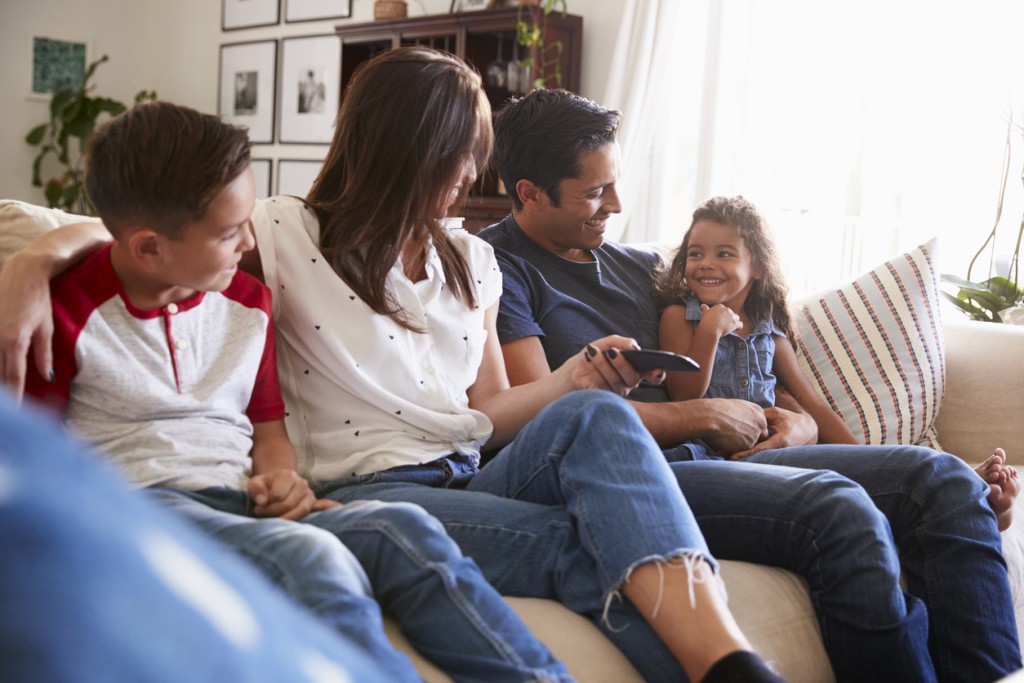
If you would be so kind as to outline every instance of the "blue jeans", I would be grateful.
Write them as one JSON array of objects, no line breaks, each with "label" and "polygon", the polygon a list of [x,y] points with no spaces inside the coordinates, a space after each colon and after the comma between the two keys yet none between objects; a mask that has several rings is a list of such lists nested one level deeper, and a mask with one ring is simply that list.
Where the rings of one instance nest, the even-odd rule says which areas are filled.
[{"label": "blue jeans", "polygon": [[0,681],[102,681],[106,683],[168,682],[217,683],[228,680],[261,683],[348,680],[359,683],[376,683],[382,679],[377,661],[294,604],[247,563],[138,494],[81,444],[68,438],[57,423],[33,414],[27,406],[17,411],[4,391],[0,390],[0,631]]},{"label": "blue jeans", "polygon": [[[988,488],[972,469],[955,456],[913,446],[874,447],[826,445],[761,452],[741,463],[693,463],[711,473],[705,476],[706,498],[725,496],[733,488],[719,478],[723,464],[731,471],[750,465],[756,468],[786,466],[775,478],[775,493],[764,483],[757,498],[746,500],[751,511],[768,498],[788,492],[792,524],[777,531],[775,546],[793,549],[793,537],[837,525],[833,538],[851,537],[859,516],[837,510],[836,496],[846,503],[840,507],[865,509],[867,499],[875,511],[878,555],[875,561],[846,542],[831,551],[823,544],[787,554],[782,565],[807,577],[821,620],[823,637],[835,668],[845,671],[861,670],[860,680],[867,680],[863,632],[884,634],[885,625],[900,611],[873,599],[882,566],[901,566],[911,609],[918,598],[925,604],[928,617],[928,649],[939,681],[992,681],[1020,669],[1022,665],[1007,571],[996,520],[987,502]],[[737,528],[745,524],[715,505],[705,507],[696,496],[690,500],[713,551],[721,558],[745,559],[748,554]],[[782,482],[807,471],[793,468],[820,468],[844,485],[831,500],[792,497],[794,491]],[[740,535],[752,543],[765,530],[745,527]],[[691,478],[694,467],[673,466],[681,477]]]},{"label": "blue jeans", "polygon": [[[591,618],[624,653],[647,680],[681,679],[683,670],[628,601],[612,601],[607,619],[602,619],[607,597],[619,587],[629,568],[643,562],[690,553],[734,559],[790,568],[807,578],[836,676],[841,681],[935,681],[937,666],[944,680],[993,678],[1019,667],[1006,576],[990,516],[981,521],[985,533],[960,541],[927,534],[917,540],[938,558],[965,551],[965,557],[953,561],[947,579],[972,577],[954,592],[991,595],[996,622],[977,625],[985,611],[975,611],[976,632],[964,633],[953,618],[939,627],[975,646],[971,661],[932,659],[928,647],[928,617],[920,599],[902,594],[898,582],[900,569],[888,523],[864,489],[834,472],[716,461],[668,463],[629,404],[605,392],[575,392],[549,405],[479,473],[458,456],[430,465],[343,479],[320,486],[318,491],[340,501],[373,498],[416,501],[441,520],[466,554],[474,558],[494,586],[504,594],[552,598]],[[961,476],[940,501],[928,498],[928,505],[975,508],[980,491]],[[905,474],[913,469],[901,466],[887,476],[928,490],[933,484]],[[823,447],[775,452],[813,455],[837,451]],[[873,463],[884,450],[852,450]],[[956,533],[978,532],[968,524]],[[934,463],[950,464],[939,455]]]},{"label": "blue jeans", "polygon": [[340,633],[374,655],[383,676],[401,680],[420,680],[406,657],[394,650],[384,634],[381,610],[394,616],[415,649],[457,681],[553,681],[569,679],[566,670],[532,634],[484,578],[473,561],[463,555],[438,521],[414,504],[362,501],[308,515],[299,522],[248,517],[250,501],[246,493],[222,488],[191,492],[151,488],[152,495],[220,541],[238,551]]},{"label": "blue jeans", "polygon": [[[736,464],[725,461],[700,442],[666,450],[666,458],[679,461],[691,458],[697,462],[671,464],[682,482],[699,483],[700,492],[683,487],[712,549],[720,559],[736,559],[773,564],[795,571],[806,577],[820,617],[823,639],[837,673],[857,670],[871,678],[861,655],[865,636],[900,613],[883,603],[865,603],[856,609],[841,607],[846,595],[864,595],[883,576],[870,574],[879,566],[900,566],[909,594],[905,599],[912,615],[919,600],[927,608],[929,653],[939,681],[984,681],[997,679],[1022,667],[1008,578],[995,517],[986,501],[988,488],[970,467],[954,456],[919,447],[819,446],[764,451]],[[748,554],[747,545],[766,533],[759,525],[744,530],[745,521],[737,519],[735,508],[724,509],[718,502],[735,492],[736,467],[750,467],[759,472],[763,465],[830,470],[845,482],[837,485],[838,499],[817,500],[810,494],[800,502],[789,482],[803,470],[776,471],[771,467],[764,473],[760,490],[750,492],[752,510],[781,495],[796,503],[774,536],[777,548],[802,548],[799,552],[779,555],[767,561]],[[873,523],[857,519],[873,507],[877,511],[874,525],[883,541],[874,560],[862,551],[839,547],[827,554],[820,544],[795,544],[791,537],[795,534],[849,538],[841,527]],[[847,557],[840,576],[830,557]],[[823,533],[824,523],[834,517],[836,532]],[[849,582],[837,591],[838,580]],[[820,559],[812,549],[819,545]],[[851,508],[844,513],[836,505]]]}]

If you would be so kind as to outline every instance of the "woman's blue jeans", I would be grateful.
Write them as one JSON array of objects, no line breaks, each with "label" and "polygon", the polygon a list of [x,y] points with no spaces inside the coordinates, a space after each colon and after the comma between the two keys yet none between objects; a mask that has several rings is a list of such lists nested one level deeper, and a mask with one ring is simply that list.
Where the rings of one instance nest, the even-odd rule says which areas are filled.
[{"label": "woman's blue jeans", "polygon": [[[937,605],[943,635],[933,663],[929,648],[929,622],[922,600],[901,592],[899,559],[886,518],[863,488],[834,472],[760,463],[803,453],[803,465],[842,449],[819,447],[762,453],[755,462],[681,462],[669,464],[628,403],[606,392],[575,392],[549,405],[480,472],[457,456],[423,466],[342,479],[319,486],[318,493],[343,502],[368,498],[415,501],[435,515],[501,594],[552,598],[591,618],[626,655],[647,681],[683,679],[682,668],[628,601],[613,598],[632,566],[686,554],[735,559],[789,568],[807,578],[832,664],[839,681],[931,681],[939,670],[942,680],[992,680],[1020,666],[1007,583],[993,518],[981,508],[985,498],[969,470],[931,452],[913,448],[906,465],[897,461],[900,449],[850,449],[868,471],[889,461],[888,485],[909,487],[918,506],[883,501],[898,517],[904,559],[922,558],[907,578],[910,591]],[[983,598],[965,618],[963,599]]]},{"label": "woman's blue jeans", "polygon": [[568,681],[567,671],[533,635],[484,578],[473,561],[463,555],[438,521],[414,504],[361,501],[305,516],[300,522],[248,517],[250,501],[246,493],[222,488],[190,492],[150,488],[149,493],[165,506],[246,557],[271,579],[336,630],[372,654],[383,680],[420,681],[409,660],[392,647],[384,634],[381,610],[394,616],[415,649],[458,681]]}]

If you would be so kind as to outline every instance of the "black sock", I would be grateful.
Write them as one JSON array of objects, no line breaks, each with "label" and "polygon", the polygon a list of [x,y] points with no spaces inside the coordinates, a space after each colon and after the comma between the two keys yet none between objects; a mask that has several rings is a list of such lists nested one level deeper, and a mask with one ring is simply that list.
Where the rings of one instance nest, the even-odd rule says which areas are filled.
[{"label": "black sock", "polygon": [[773,672],[757,654],[747,651],[737,651],[725,656],[713,664],[700,683],[785,683],[785,679]]}]

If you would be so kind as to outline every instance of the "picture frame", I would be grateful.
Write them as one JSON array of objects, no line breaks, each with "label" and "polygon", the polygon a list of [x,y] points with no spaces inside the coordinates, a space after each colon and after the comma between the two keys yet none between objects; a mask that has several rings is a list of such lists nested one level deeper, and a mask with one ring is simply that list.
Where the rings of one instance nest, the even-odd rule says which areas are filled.
[{"label": "picture frame", "polygon": [[280,21],[280,0],[222,0],[222,31],[228,31],[261,26],[277,25]]},{"label": "picture frame", "polygon": [[323,165],[323,160],[307,159],[279,159],[278,164],[278,174],[277,195],[290,195],[305,198],[312,186]]},{"label": "picture frame", "polygon": [[351,17],[351,0],[285,0],[286,5],[285,14],[285,23],[293,23],[326,19],[345,18]]},{"label": "picture frame", "polygon": [[89,62],[89,46],[87,41],[68,37],[37,33],[32,35],[30,43],[32,70],[30,76],[29,97],[33,99],[49,99],[53,93],[63,88],[79,89],[83,84]]},{"label": "picture frame", "polygon": [[221,44],[218,86],[218,114],[227,122],[248,128],[250,140],[256,144],[272,143],[274,139],[276,91],[277,40],[259,41]]},{"label": "picture frame", "polygon": [[450,13],[473,11],[478,11],[491,8],[498,5],[494,0],[452,0],[450,9]]},{"label": "picture frame", "polygon": [[272,192],[272,188],[273,164],[271,159],[267,158],[252,158],[250,162],[254,177],[255,190],[257,199],[265,199],[271,196]]},{"label": "picture frame", "polygon": [[279,118],[278,141],[282,143],[311,144],[327,144],[331,141],[334,122],[340,102],[340,76],[341,38],[335,34],[329,34],[282,39],[282,52],[279,71]]}]

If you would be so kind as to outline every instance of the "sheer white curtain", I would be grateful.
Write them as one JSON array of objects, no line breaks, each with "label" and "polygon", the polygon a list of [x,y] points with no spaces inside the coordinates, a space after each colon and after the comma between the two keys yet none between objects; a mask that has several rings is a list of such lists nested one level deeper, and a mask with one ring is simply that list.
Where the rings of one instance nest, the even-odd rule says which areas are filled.
[{"label": "sheer white curtain", "polygon": [[[1017,0],[918,2],[911,0],[775,0],[707,0],[703,2],[630,2],[614,62],[627,68],[610,86],[605,102],[624,109],[622,190],[628,211],[622,219],[624,241],[678,240],[696,203],[713,194],[742,194],[756,202],[774,224],[794,290],[807,291],[833,284],[935,235],[940,237],[942,268],[959,274],[992,225],[1008,117],[1024,122],[1020,97],[1024,87],[1024,2]],[[1014,154],[1011,182],[1003,219],[1018,223],[1024,204],[1020,175],[1024,154]],[[1014,133],[1015,146],[1024,148],[1020,130]],[[1016,230],[1002,229],[1006,242]],[[667,5],[684,5],[667,15]]]}]

